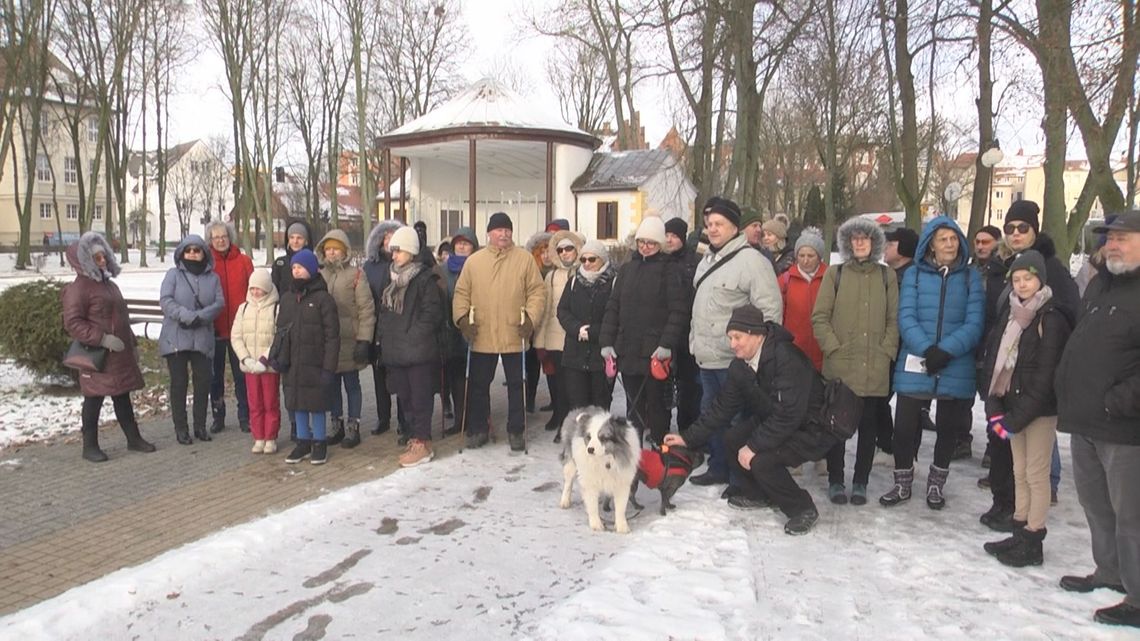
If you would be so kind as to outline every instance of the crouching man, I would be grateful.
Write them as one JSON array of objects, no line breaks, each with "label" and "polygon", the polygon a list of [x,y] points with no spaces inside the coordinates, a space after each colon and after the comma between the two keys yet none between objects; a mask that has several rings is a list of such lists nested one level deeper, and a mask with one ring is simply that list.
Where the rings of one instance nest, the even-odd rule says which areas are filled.
[{"label": "crouching man", "polygon": [[[793,344],[793,336],[779,324],[765,321],[762,311],[750,304],[734,309],[727,325],[727,336],[735,357],[729,365],[726,382],[707,411],[682,435],[666,435],[665,444],[699,448],[723,430],[727,451],[736,455],[732,465],[736,468],[738,483],[729,499],[729,505],[743,509],[777,506],[789,518],[784,528],[787,534],[800,535],[810,532],[819,516],[810,494],[798,486],[787,469],[823,458],[837,440],[825,432],[818,419],[823,405],[823,384],[806,355]],[[732,421],[740,413],[745,417]]]}]

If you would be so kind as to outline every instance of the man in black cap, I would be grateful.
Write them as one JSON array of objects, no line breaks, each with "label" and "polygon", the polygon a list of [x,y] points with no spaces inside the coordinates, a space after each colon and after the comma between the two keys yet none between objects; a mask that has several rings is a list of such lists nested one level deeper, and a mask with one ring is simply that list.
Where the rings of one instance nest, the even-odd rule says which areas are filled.
[{"label": "man in black cap", "polygon": [[490,409],[490,387],[498,362],[502,361],[507,383],[508,407],[507,429],[511,451],[525,451],[525,414],[523,386],[523,356],[533,335],[535,323],[544,317],[546,298],[545,287],[534,258],[529,252],[513,243],[513,223],[506,213],[498,212],[490,217],[487,228],[487,246],[471,255],[466,261],[455,286],[452,310],[453,321],[470,346],[469,384],[466,419],[467,447],[477,448],[487,444]]},{"label": "man in black cap", "polygon": [[1087,576],[1063,576],[1059,585],[1066,590],[1085,593],[1104,587],[1126,594],[1121,603],[1095,611],[1096,622],[1140,628],[1140,331],[1140,209],[1122,212],[1113,223],[1094,229],[1095,233],[1107,233],[1104,269],[1093,278],[1086,291],[1081,317],[1066,346],[1055,377],[1059,431],[1070,433],[1074,484],[1089,526],[1095,572]]},{"label": "man in black cap", "polygon": [[913,263],[919,239],[918,233],[911,229],[904,226],[887,232],[885,236],[887,243],[884,249],[884,262],[894,270],[901,286],[903,274]]},{"label": "man in black cap", "polygon": [[[699,367],[691,352],[686,338],[681,347],[674,351],[677,418],[678,430],[686,430],[699,416],[702,393]],[[701,256],[686,244],[688,224],[682,218],[673,218],[665,221],[666,241],[663,251],[680,267],[683,282],[686,288],[687,305],[690,310],[692,305],[694,275]],[[689,327],[685,327],[685,337],[689,332]]]},{"label": "man in black cap", "polygon": [[806,534],[819,517],[810,494],[798,486],[788,470],[807,462],[821,459],[837,440],[826,433],[818,418],[824,403],[823,382],[809,359],[793,342],[793,336],[779,324],[766,320],[763,312],[750,304],[734,309],[727,324],[728,342],[734,354],[725,383],[707,411],[684,433],[667,435],[664,441],[666,445],[701,447],[716,434],[722,433],[735,473],[738,492],[729,497],[729,505],[742,509],[776,506],[789,517],[784,530],[789,535]]}]

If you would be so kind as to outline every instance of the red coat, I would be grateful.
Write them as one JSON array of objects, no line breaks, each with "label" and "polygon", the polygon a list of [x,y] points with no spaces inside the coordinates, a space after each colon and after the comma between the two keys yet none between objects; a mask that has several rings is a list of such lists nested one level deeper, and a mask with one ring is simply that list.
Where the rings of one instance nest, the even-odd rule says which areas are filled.
[{"label": "red coat", "polygon": [[787,271],[780,275],[778,281],[784,305],[784,327],[794,335],[794,344],[808,356],[817,371],[822,369],[823,355],[814,335],[811,319],[812,313],[822,280],[827,268],[825,264],[821,264],[810,283],[800,270],[798,264],[793,264]]},{"label": "red coat", "polygon": [[224,303],[224,310],[214,321],[215,333],[217,337],[226,339],[230,337],[233,321],[240,306],[246,301],[250,278],[254,269],[251,258],[240,251],[236,245],[231,244],[229,249],[224,255],[211,248],[214,261],[214,271],[221,281]]}]

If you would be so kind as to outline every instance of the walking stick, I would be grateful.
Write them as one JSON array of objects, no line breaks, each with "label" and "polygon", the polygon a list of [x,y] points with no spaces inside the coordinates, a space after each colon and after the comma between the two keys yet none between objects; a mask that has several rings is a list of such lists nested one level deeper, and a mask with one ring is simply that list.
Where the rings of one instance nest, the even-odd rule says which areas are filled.
[{"label": "walking stick", "polygon": [[[471,343],[464,338],[467,345],[464,389],[463,410],[463,416],[461,420],[461,429],[460,436],[459,453],[462,453],[465,442],[465,430],[468,412],[469,400],[470,367],[471,363]],[[468,314],[468,320],[469,326],[474,326],[475,312],[474,307],[470,307]]]},{"label": "walking stick", "polygon": [[[524,439],[524,454],[529,454],[525,436],[526,424],[525,404],[526,394],[526,377],[525,373],[526,363],[526,353],[527,349],[526,342],[526,337],[521,337],[521,344],[520,358],[522,378],[522,395],[520,399],[524,406],[523,409],[524,427],[523,431]],[[520,327],[525,325],[527,319],[525,307],[520,307]]]}]

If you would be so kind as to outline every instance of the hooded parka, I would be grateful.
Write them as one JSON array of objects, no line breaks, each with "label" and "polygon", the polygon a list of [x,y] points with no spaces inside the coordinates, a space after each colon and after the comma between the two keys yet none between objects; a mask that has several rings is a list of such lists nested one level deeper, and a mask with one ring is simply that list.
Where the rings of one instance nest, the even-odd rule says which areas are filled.
[{"label": "hooded parka", "polygon": [[[320,273],[330,294],[336,302],[339,321],[340,347],[336,372],[341,373],[363,369],[367,363],[358,363],[353,359],[356,341],[372,342],[376,324],[375,306],[367,279],[361,270],[350,264],[351,247],[347,233],[337,228],[327,233],[317,244],[315,253],[321,262]],[[345,257],[336,263],[328,260],[325,254],[325,243],[330,240],[340,241],[346,249]]]},{"label": "hooded parka", "polygon": [[[213,255],[207,243],[199,236],[192,234],[183,239],[175,249],[174,266],[166,272],[160,290],[160,303],[164,317],[159,339],[159,354],[165,357],[180,351],[195,351],[213,357],[215,343],[215,329],[212,322],[224,312],[225,302],[220,279],[213,271]],[[200,247],[204,250],[203,260],[206,268],[199,274],[194,274],[185,267],[184,250],[191,245]]]}]

